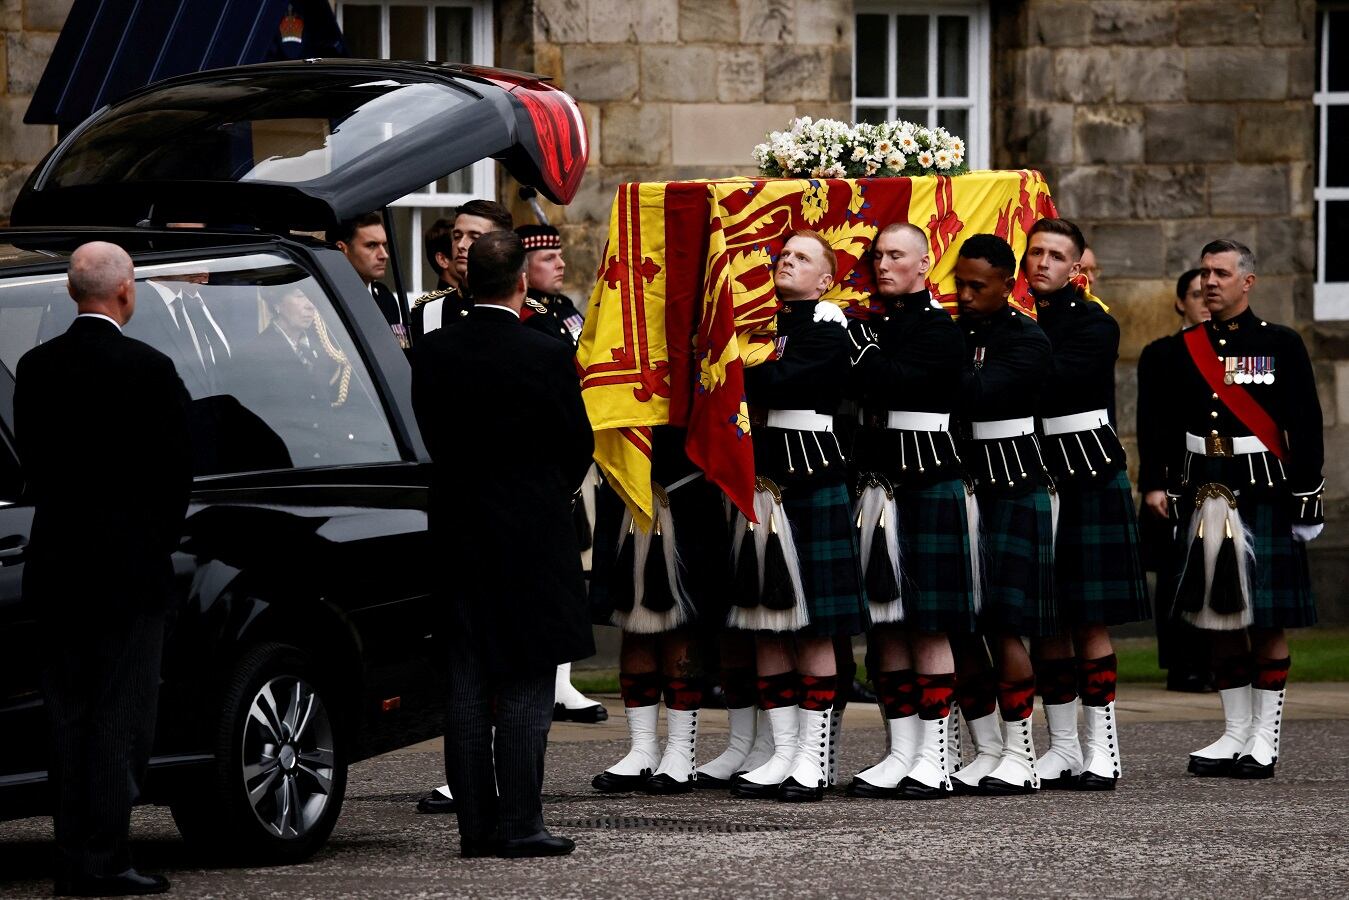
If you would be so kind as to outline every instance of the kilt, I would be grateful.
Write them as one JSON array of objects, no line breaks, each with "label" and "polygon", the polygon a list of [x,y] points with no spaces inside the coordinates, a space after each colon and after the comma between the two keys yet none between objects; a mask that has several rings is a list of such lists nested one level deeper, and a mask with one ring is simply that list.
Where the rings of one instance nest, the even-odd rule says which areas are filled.
[{"label": "kilt", "polygon": [[798,634],[809,636],[850,636],[864,632],[871,625],[863,589],[848,486],[841,481],[799,483],[782,489],[783,509],[792,527],[810,621]]},{"label": "kilt", "polygon": [[1060,627],[1079,625],[1114,625],[1146,620],[1150,615],[1145,579],[1141,565],[1139,538],[1128,474],[1121,470],[1106,482],[1066,480],[1059,487],[1060,507],[1055,558],[1054,594]]},{"label": "kilt", "polygon": [[[1254,554],[1250,599],[1254,628],[1292,628],[1313,626],[1318,620],[1311,588],[1306,545],[1292,538],[1292,502],[1291,497],[1244,491],[1238,495],[1238,511],[1252,538]],[[1188,521],[1178,530],[1177,573],[1183,564],[1189,548],[1184,545],[1188,532]],[[1182,501],[1185,509],[1194,510],[1192,490]]]},{"label": "kilt", "polygon": [[[721,491],[702,477],[677,488],[669,495],[682,581],[697,614],[692,626],[719,628],[729,607],[729,591],[732,579],[730,541]],[[610,593],[616,565],[624,507],[617,494],[605,483],[596,490],[596,520],[594,528],[594,548],[590,586],[591,620],[593,624],[612,625],[614,606]]]},{"label": "kilt", "polygon": [[1051,501],[1046,488],[1039,487],[1017,497],[994,491],[979,491],[981,550],[985,578],[983,604],[978,623],[984,634],[1010,633],[1028,637],[1052,636],[1059,632],[1053,593],[1053,551]]},{"label": "kilt", "polygon": [[973,593],[965,485],[960,479],[950,479],[919,489],[901,489],[896,492],[896,502],[901,521],[901,541],[905,625],[922,632],[970,633],[974,630]]}]

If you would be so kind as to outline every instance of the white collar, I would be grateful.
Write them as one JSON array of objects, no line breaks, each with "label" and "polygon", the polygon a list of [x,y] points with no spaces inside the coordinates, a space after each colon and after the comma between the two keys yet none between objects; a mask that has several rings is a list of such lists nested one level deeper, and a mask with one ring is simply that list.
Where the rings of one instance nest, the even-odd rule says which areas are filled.
[{"label": "white collar", "polygon": [[493,308],[501,310],[510,314],[519,319],[521,314],[516,310],[506,305],[493,303],[475,303],[475,308]]},{"label": "white collar", "polygon": [[78,313],[76,319],[86,317],[100,319],[109,322],[118,328],[119,332],[123,331],[122,325],[112,318],[106,315],[98,313]]}]

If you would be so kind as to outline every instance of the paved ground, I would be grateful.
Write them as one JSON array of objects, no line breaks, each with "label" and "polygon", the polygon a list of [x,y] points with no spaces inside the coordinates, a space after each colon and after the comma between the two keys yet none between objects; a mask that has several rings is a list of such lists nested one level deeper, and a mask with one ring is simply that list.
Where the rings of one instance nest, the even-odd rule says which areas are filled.
[{"label": "paved ground", "polygon": [[[1291,689],[1278,778],[1255,783],[1190,778],[1184,773],[1185,753],[1216,737],[1217,700],[1124,685],[1119,703],[1126,776],[1115,794],[1047,793],[1019,799],[971,798],[939,802],[861,801],[835,795],[813,806],[741,801],[707,791],[674,798],[596,796],[588,779],[623,752],[621,707],[611,700],[612,720],[603,726],[558,726],[550,749],[545,813],[550,829],[578,840],[577,854],[564,859],[516,862],[457,859],[454,818],[417,816],[411,801],[439,779],[439,743],[432,741],[354,766],[343,816],[328,848],[307,864],[285,868],[203,868],[188,855],[165,810],[139,809],[134,822],[137,859],[145,868],[169,873],[179,897],[607,897],[858,896],[1343,897],[1349,894],[1349,843],[1344,826],[1349,790],[1349,685],[1296,685]],[[48,893],[50,819],[0,823],[0,897],[40,896]],[[879,716],[875,709],[852,707],[847,718],[843,769],[851,773],[871,763],[883,744]],[[725,714],[707,712],[703,756],[719,752]]]}]

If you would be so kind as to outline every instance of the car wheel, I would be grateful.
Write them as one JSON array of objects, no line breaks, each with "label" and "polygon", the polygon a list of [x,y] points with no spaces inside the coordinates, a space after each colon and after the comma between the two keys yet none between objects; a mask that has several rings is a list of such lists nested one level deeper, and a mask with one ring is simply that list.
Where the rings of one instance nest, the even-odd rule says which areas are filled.
[{"label": "car wheel", "polygon": [[206,852],[269,862],[295,862],[308,858],[323,845],[336,823],[344,797],[347,774],[346,753],[337,700],[325,687],[325,681],[301,651],[278,643],[254,647],[239,660],[227,682],[219,710],[219,727],[213,776],[203,786],[170,804],[183,837]]}]

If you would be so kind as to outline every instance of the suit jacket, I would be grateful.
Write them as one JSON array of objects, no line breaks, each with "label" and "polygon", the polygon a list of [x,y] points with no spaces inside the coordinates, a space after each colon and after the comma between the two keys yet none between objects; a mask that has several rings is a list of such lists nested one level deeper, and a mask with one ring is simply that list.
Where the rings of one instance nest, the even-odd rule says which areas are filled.
[{"label": "suit jacket", "polygon": [[47,616],[122,614],[163,608],[169,597],[172,573],[170,558],[179,541],[192,482],[191,457],[187,419],[188,395],[169,358],[152,347],[123,335],[114,324],[99,318],[79,317],[64,334],[27,352],[17,366],[14,404],[16,437],[26,479],[26,495],[36,507],[22,588]]},{"label": "suit jacket", "polygon": [[571,511],[572,499],[591,463],[593,441],[569,344],[530,330],[507,311],[478,306],[457,326],[430,332],[414,347],[412,403],[434,464],[430,505],[431,538],[444,560],[443,598],[457,642],[472,641],[496,674],[541,671],[594,654],[582,571]]}]

